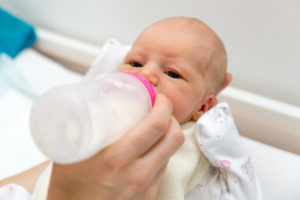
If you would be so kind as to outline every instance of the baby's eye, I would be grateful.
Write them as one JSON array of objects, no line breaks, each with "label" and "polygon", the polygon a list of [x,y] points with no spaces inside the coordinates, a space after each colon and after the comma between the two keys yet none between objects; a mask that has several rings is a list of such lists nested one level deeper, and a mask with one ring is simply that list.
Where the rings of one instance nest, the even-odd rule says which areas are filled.
[{"label": "baby's eye", "polygon": [[137,62],[132,62],[129,64],[133,67],[142,67],[143,65]]},{"label": "baby's eye", "polygon": [[182,78],[181,77],[181,75],[173,71],[168,71],[166,74],[170,77],[176,79]]}]

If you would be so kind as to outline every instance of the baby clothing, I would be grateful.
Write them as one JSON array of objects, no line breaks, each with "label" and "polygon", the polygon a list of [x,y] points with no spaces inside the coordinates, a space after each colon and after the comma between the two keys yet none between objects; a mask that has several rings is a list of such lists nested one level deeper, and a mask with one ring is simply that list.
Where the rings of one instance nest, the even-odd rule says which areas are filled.
[{"label": "baby clothing", "polygon": [[183,200],[185,195],[195,187],[201,181],[208,170],[210,164],[201,151],[195,137],[195,122],[189,122],[181,126],[185,136],[185,142],[180,148],[170,159],[165,173],[162,178],[156,199],[157,200]]},{"label": "baby clothing", "polygon": [[9,184],[2,187],[0,187],[0,199],[3,200],[28,200],[30,199],[30,195],[26,190],[25,188],[19,185],[13,184]]},{"label": "baby clothing", "polygon": [[243,143],[236,127],[229,107],[227,103],[220,103],[203,115],[196,123],[196,131],[195,136],[197,140],[199,147],[210,163],[210,167],[198,186],[195,188],[188,194],[186,199],[191,200],[201,199],[216,200],[259,200],[263,199],[261,187],[258,178],[255,173],[252,165],[250,155]]}]

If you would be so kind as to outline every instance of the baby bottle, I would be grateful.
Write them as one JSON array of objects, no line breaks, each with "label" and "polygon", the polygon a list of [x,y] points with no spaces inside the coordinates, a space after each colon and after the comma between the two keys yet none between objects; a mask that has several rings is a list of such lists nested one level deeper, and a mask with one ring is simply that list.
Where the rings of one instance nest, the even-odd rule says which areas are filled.
[{"label": "baby bottle", "polygon": [[150,82],[138,74],[117,72],[109,74],[103,77],[90,80],[86,80],[80,83],[58,87],[51,90],[37,100],[34,104],[32,109],[30,121],[32,137],[39,148],[42,152],[56,163],[67,164],[78,162],[87,159],[95,154],[124,135],[134,124],[143,119],[150,110],[154,102],[156,93]]}]

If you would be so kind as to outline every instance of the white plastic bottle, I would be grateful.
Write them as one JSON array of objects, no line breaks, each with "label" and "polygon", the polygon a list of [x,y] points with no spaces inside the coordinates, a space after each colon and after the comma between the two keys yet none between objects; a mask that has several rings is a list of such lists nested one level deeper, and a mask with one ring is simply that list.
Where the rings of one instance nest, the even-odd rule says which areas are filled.
[{"label": "white plastic bottle", "polygon": [[156,93],[152,85],[143,77],[137,74],[117,72],[98,79],[83,81],[82,83],[69,85],[58,87],[50,91],[38,99],[33,106],[31,114],[31,131],[33,139],[42,152],[56,163],[67,164],[78,162],[87,159],[95,154],[124,135],[132,126],[145,117],[152,107],[154,102]]}]

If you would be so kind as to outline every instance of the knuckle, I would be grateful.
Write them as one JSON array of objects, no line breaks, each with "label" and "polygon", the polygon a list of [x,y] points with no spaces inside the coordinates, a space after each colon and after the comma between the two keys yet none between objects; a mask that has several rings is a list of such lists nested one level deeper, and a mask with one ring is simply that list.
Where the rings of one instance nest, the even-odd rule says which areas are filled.
[{"label": "knuckle", "polygon": [[163,119],[161,119],[158,117],[156,118],[154,119],[156,120],[153,120],[151,125],[153,132],[157,133],[161,133],[165,131],[166,131],[167,127],[168,127],[168,123],[165,123],[167,122]]},{"label": "knuckle", "polygon": [[147,143],[146,139],[148,138],[143,137],[142,133],[141,135],[138,135],[134,138],[133,138],[132,142],[134,146],[139,147],[139,146],[144,144]]}]

